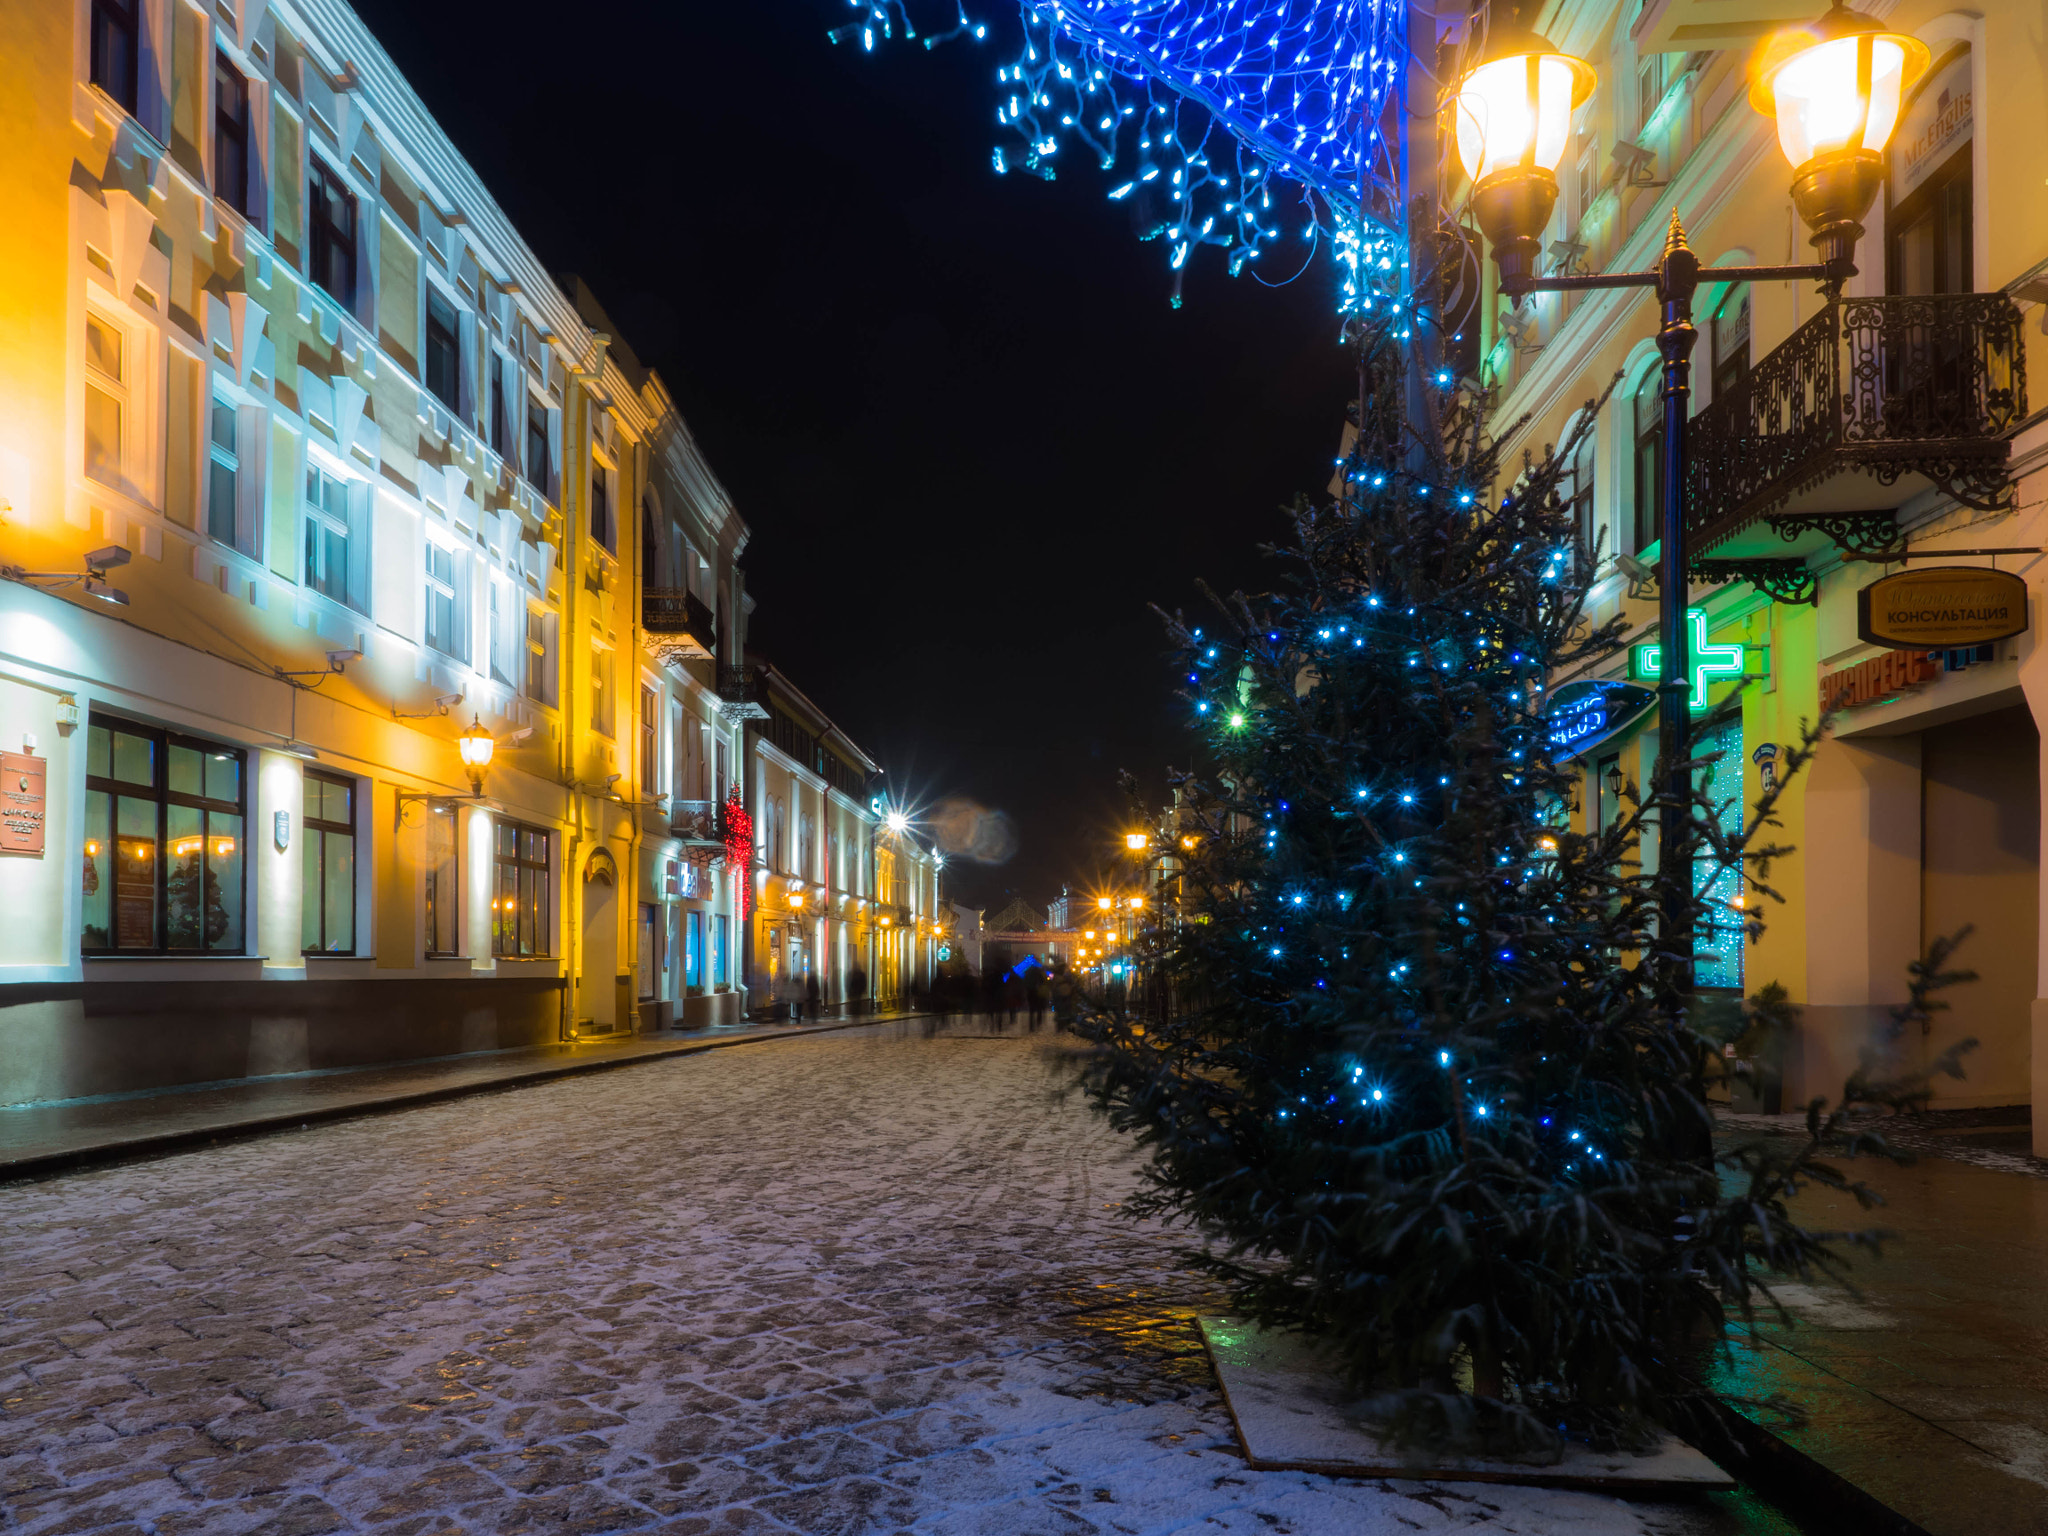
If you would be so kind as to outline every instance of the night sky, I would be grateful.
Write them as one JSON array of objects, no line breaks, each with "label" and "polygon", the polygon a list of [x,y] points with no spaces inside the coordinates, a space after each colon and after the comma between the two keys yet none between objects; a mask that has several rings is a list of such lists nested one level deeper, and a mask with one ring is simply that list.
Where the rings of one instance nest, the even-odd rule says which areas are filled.
[{"label": "night sky", "polygon": [[[1214,248],[1191,256],[1184,308],[1171,309],[1166,249],[1139,241],[1094,164],[1074,153],[1058,182],[993,174],[995,80],[1016,26],[1009,0],[983,0],[991,41],[861,52],[825,38],[851,12],[834,0],[612,3],[542,13],[478,0],[356,0],[358,9],[544,263],[587,279],[639,357],[659,369],[748,525],[753,648],[783,669],[901,784],[929,803],[960,795],[1008,815],[1017,851],[1002,865],[951,864],[951,894],[992,911],[1017,894],[1041,905],[1100,866],[1125,818],[1119,769],[1158,785],[1162,766],[1190,755],[1152,603],[1194,606],[1198,576],[1225,591],[1267,580],[1255,545],[1282,532],[1281,505],[1326,481],[1351,383],[1335,334],[1332,268],[1321,259],[1291,286],[1228,278]],[[1277,277],[1301,248],[1272,254]]]}]

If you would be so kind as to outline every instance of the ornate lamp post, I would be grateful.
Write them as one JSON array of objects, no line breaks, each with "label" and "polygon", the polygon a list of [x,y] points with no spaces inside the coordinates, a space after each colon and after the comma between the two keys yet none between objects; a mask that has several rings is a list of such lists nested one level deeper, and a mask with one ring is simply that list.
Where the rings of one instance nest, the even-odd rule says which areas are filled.
[{"label": "ornate lamp post", "polygon": [[[1682,966],[1683,990],[1690,991],[1691,933],[1684,915],[1690,872],[1688,824],[1691,655],[1687,630],[1688,558],[1685,543],[1686,436],[1692,351],[1697,337],[1691,311],[1701,269],[1675,212],[1659,264],[1646,271],[1539,277],[1540,238],[1558,199],[1555,171],[1569,140],[1571,113],[1592,90],[1596,72],[1531,31],[1512,25],[1496,29],[1484,60],[1460,81],[1454,102],[1460,159],[1474,183],[1471,206],[1498,264],[1500,292],[1515,299],[1532,292],[1647,287],[1661,302],[1663,443],[1660,519],[1660,636],[1664,651],[1659,687],[1660,802],[1665,833],[1659,873],[1663,936]],[[1794,169],[1792,196],[1821,259],[1813,264],[1713,268],[1713,278],[1724,282],[1817,279],[1834,295],[1853,274],[1856,242],[1883,178],[1883,150],[1898,120],[1904,91],[1928,66],[1930,50],[1911,36],[1895,33],[1838,2],[1820,21],[1773,37],[1757,55],[1751,99],[1756,109],[1777,119],[1780,144]]]}]

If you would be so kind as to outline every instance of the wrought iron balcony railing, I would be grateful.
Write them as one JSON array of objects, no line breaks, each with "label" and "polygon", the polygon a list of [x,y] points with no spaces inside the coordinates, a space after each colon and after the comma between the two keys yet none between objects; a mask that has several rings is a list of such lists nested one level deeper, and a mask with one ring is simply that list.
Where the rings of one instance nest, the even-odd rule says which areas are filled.
[{"label": "wrought iron balcony railing", "polygon": [[1989,510],[2004,503],[2008,434],[2027,414],[2021,312],[2004,294],[1971,294],[1858,298],[1833,301],[1757,364],[1744,381],[1691,419],[1688,430],[1687,524],[1690,552],[1698,555],[1840,474],[1859,472],[1864,484],[1846,497],[1861,512],[1888,512],[1930,482],[1968,506]]},{"label": "wrought iron balcony railing", "polygon": [[677,799],[669,801],[669,832],[687,846],[722,847],[724,842],[721,809],[718,802],[711,800]]},{"label": "wrought iron balcony railing", "polygon": [[648,647],[666,662],[687,659],[710,659],[716,655],[716,616],[705,602],[685,589],[643,588],[642,601],[642,624]]}]

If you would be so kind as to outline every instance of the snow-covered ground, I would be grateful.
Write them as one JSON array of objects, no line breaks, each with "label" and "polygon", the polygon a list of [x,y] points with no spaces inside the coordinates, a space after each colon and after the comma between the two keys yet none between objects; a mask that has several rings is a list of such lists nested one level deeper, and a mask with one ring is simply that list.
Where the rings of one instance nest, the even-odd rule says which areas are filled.
[{"label": "snow-covered ground", "polygon": [[1179,1238],[1117,1216],[1136,1179],[1130,1150],[1068,1094],[1045,1036],[986,1038],[970,1026],[928,1040],[914,1024],[744,1047],[16,1186],[0,1192],[0,1523],[26,1533],[600,1532],[1042,1533],[1656,1533],[1774,1536],[1787,1528],[1743,1500],[1643,1505],[1583,1494],[1259,1473],[1246,1469],[1189,1319],[1210,1300],[1175,1262]]}]

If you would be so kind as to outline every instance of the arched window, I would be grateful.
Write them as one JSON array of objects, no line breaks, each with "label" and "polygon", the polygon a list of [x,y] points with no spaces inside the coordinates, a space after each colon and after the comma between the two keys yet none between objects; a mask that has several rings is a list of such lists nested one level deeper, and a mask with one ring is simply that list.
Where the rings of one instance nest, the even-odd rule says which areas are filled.
[{"label": "arched window", "polygon": [[1634,527],[1633,552],[1639,554],[1658,541],[1662,510],[1663,412],[1659,371],[1653,367],[1645,373],[1633,397],[1634,437]]}]

